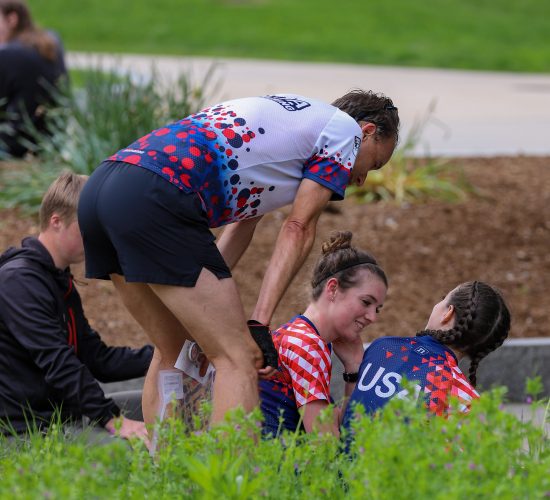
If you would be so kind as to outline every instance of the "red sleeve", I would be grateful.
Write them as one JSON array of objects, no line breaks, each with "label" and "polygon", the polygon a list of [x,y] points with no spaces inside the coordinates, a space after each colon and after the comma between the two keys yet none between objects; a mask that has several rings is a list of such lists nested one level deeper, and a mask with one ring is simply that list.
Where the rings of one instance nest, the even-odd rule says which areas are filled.
[{"label": "red sleeve", "polygon": [[317,335],[302,335],[298,337],[285,335],[279,348],[280,359],[287,369],[292,381],[292,386],[298,408],[307,403],[318,400],[330,401],[330,381],[331,363],[330,352],[326,344]]},{"label": "red sleeve", "polygon": [[459,411],[466,413],[469,409],[472,399],[480,398],[478,394],[466,378],[454,360],[447,357],[446,362],[440,365],[436,365],[435,370],[427,373],[427,381],[425,392],[429,392],[428,397],[428,409],[433,413],[439,416],[447,415],[451,402],[451,397],[457,398],[459,405]]}]

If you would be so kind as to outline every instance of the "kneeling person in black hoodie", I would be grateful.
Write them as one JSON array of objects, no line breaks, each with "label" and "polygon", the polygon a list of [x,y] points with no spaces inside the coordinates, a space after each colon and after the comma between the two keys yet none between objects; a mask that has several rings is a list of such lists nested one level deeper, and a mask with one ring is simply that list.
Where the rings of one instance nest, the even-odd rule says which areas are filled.
[{"label": "kneeling person in black hoodie", "polygon": [[21,248],[9,248],[0,258],[0,432],[6,434],[13,431],[24,434],[33,423],[39,428],[45,428],[58,410],[63,421],[78,422],[84,415],[113,434],[116,427],[121,437],[137,436],[146,439],[147,433],[143,422],[120,417],[120,410],[112,399],[106,398],[97,380],[104,382],[120,381],[145,375],[152,357],[152,346],[146,346],[140,349],[106,346],[89,324],[84,314],[79,294],[74,285],[69,266],[84,261],[83,245],[76,215],[79,195],[88,177],[64,172],[48,189],[42,201],[40,212],[40,233],[37,237],[27,237],[22,242]]}]

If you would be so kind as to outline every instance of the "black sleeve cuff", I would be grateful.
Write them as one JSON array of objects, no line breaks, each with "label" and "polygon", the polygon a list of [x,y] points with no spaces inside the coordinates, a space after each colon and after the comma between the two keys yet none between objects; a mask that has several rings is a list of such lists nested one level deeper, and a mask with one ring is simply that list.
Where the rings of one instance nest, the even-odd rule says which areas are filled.
[{"label": "black sleeve cuff", "polygon": [[97,424],[102,427],[106,427],[105,426],[112,418],[120,416],[121,412],[120,408],[114,403],[113,402],[109,409],[108,413],[105,414],[97,420]]}]

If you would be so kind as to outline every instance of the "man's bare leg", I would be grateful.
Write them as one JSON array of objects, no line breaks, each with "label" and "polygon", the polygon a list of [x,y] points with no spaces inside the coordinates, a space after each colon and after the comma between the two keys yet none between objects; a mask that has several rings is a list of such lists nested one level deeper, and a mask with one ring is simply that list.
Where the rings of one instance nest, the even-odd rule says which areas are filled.
[{"label": "man's bare leg", "polygon": [[159,412],[160,398],[158,391],[159,370],[172,369],[186,339],[191,339],[191,337],[179,321],[154,293],[147,284],[139,283],[127,283],[121,275],[112,274],[111,278],[125,305],[134,318],[144,330],[155,346],[154,354],[149,369],[145,378],[142,396],[142,410],[145,424],[154,424]]},{"label": "man's bare leg", "polygon": [[161,402],[158,386],[159,374],[161,363],[160,353],[155,346],[153,357],[145,378],[142,393],[142,410],[144,422],[151,428],[159,414]]},{"label": "man's bare leg", "polygon": [[[194,288],[151,284],[151,288],[160,299],[192,336],[216,368],[216,376],[214,386],[212,423],[220,422],[228,410],[241,406],[248,412],[258,405],[258,370],[262,365],[264,357],[247,330],[244,312],[234,280],[229,278],[219,280],[210,271],[203,269]],[[170,355],[162,351],[161,345],[157,345],[161,350],[162,360]],[[170,358],[178,356],[179,351]]]}]

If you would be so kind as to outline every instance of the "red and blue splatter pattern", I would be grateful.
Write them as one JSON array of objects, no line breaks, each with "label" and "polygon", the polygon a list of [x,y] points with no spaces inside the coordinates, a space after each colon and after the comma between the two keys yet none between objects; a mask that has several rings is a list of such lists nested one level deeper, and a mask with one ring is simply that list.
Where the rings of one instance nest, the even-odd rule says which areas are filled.
[{"label": "red and blue splatter pattern", "polygon": [[[344,144],[350,143],[349,151],[332,150],[328,140],[305,158],[289,148],[294,146],[288,141],[274,145],[276,133],[269,137],[270,130],[282,127],[287,135],[298,145],[302,140],[312,142],[310,149],[315,147],[311,138],[294,137],[287,124],[268,125],[275,118],[266,114],[267,125],[262,122],[261,114],[255,113],[254,125],[232,104],[247,100],[238,100],[204,109],[198,113],[149,133],[108,159],[137,165],[153,171],[185,192],[195,192],[200,195],[211,227],[216,227],[246,218],[254,217],[292,202],[301,178],[310,178],[334,191],[334,199],[341,199],[348,182],[354,159],[349,152],[352,148],[354,137],[345,137]],[[336,109],[324,104],[323,113],[331,118]],[[256,108],[269,100],[260,98],[254,98]],[[293,116],[304,111],[288,112],[281,108],[278,112]],[[284,161],[279,162],[272,160],[279,154]],[[330,108],[330,116],[325,108]]]}]

